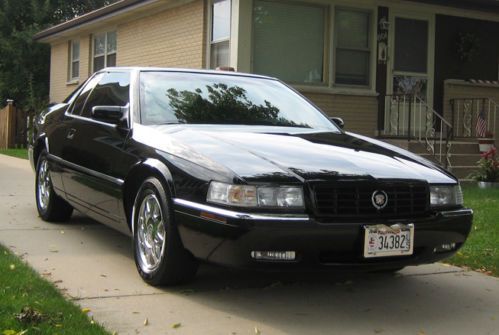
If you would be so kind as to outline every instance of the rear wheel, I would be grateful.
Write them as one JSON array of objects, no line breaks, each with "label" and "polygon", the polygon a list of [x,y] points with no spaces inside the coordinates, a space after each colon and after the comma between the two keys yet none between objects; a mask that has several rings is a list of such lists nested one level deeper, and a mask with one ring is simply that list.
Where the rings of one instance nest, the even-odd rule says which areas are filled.
[{"label": "rear wheel", "polygon": [[45,149],[41,154],[37,164],[35,185],[36,203],[39,215],[43,220],[51,222],[63,222],[70,219],[73,209],[68,203],[57,195],[53,189],[47,157]]},{"label": "rear wheel", "polygon": [[195,276],[197,269],[197,262],[191,254],[183,247],[175,224],[172,210],[170,204],[170,198],[162,184],[157,178],[152,177],[145,180],[138,191],[133,208],[134,242],[134,257],[138,271],[144,281],[154,286],[163,285],[173,285],[183,283],[190,280]]}]

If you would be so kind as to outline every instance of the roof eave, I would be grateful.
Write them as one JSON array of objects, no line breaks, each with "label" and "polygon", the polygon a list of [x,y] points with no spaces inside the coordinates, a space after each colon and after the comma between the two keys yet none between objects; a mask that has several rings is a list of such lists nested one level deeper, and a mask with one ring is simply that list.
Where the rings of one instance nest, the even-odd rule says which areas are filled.
[{"label": "roof eave", "polygon": [[122,0],[93,11],[73,19],[51,27],[39,32],[33,36],[33,40],[40,42],[50,42],[50,40],[58,34],[92,24],[102,20],[110,16],[114,16],[126,13],[139,7],[142,7],[152,3],[158,2],[160,0]]}]

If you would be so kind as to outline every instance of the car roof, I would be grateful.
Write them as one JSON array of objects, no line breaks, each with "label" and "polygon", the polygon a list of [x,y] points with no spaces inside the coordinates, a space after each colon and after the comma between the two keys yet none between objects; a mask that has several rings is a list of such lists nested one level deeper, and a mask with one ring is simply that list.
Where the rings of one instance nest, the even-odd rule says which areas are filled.
[{"label": "car roof", "polygon": [[257,78],[262,79],[278,80],[277,78],[266,76],[248,73],[228,71],[216,70],[195,69],[179,68],[172,68],[150,67],[107,67],[97,72],[129,71],[152,72],[180,72],[185,73],[204,74],[223,75],[239,77]]}]

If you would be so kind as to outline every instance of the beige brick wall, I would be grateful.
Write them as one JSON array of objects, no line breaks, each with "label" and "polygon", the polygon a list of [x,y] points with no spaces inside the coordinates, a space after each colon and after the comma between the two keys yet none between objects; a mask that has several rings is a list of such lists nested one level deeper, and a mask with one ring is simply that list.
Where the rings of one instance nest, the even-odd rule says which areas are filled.
[{"label": "beige brick wall", "polygon": [[52,45],[51,48],[50,80],[50,102],[59,102],[63,100],[71,91],[71,87],[66,85],[67,80],[68,58],[68,42],[66,41],[61,43]]},{"label": "beige brick wall", "polygon": [[117,64],[121,66],[147,66],[170,67],[203,68],[204,53],[203,42],[205,38],[204,10],[204,4],[203,0],[199,0],[183,6],[164,11],[157,14],[126,23],[118,26],[118,41]]},{"label": "beige brick wall", "polygon": [[320,108],[330,116],[342,117],[345,122],[345,130],[369,136],[374,137],[377,129],[377,122],[378,104],[377,97],[330,94],[306,93],[302,93],[311,100]]},{"label": "beige brick wall", "polygon": [[[108,28],[117,30],[117,66],[147,66],[170,67],[203,68],[205,54],[204,49],[205,32],[204,15],[204,0],[197,0],[186,5],[162,11],[153,15],[145,16],[132,21],[128,19],[126,23],[119,24],[114,28]],[[60,102],[65,98],[81,83],[91,74],[91,41],[92,35],[88,33],[73,37],[80,40],[80,77],[78,83],[71,84],[67,84],[68,72],[68,39],[51,45],[50,102]]]},{"label": "beige brick wall", "polygon": [[[496,140],[496,144],[499,144],[499,137],[497,133],[499,132],[499,85],[483,84],[472,84],[464,81],[450,80],[444,84],[444,117],[450,122],[452,122],[452,112],[451,99],[486,98],[491,99],[490,107],[488,102],[486,103],[485,108],[486,113],[490,109],[490,119],[488,120],[488,124],[491,131],[495,132],[495,136]],[[463,129],[462,122],[463,109],[461,104],[460,106],[459,111],[459,123],[458,125],[457,113],[458,107],[455,108],[455,117],[454,121],[461,133]],[[476,104],[473,109],[474,111],[478,110]],[[475,129],[473,125],[472,130],[474,137]],[[476,123],[476,114],[472,117]],[[495,115],[495,131],[494,130],[494,113]],[[479,106],[481,110],[484,106]]]}]

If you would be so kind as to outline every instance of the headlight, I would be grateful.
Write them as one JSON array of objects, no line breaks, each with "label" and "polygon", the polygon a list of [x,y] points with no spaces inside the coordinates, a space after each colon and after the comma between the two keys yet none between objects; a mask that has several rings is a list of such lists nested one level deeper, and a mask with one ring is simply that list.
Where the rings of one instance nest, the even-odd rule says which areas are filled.
[{"label": "headlight", "polygon": [[287,186],[279,186],[275,187],[246,185],[236,185],[217,182],[211,182],[208,190],[207,199],[208,202],[217,203],[234,206],[249,207],[285,207],[300,208],[304,207],[303,190],[301,187]]},{"label": "headlight", "polygon": [[460,185],[456,185],[448,186],[440,185],[438,186],[430,186],[430,202],[432,207],[454,206],[463,205],[463,197]]}]

